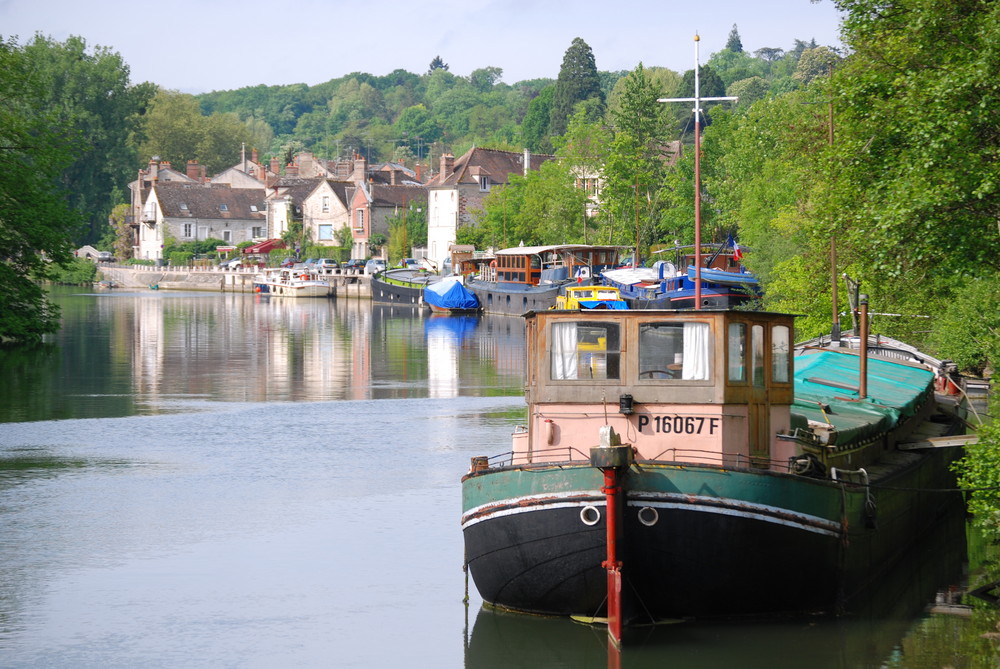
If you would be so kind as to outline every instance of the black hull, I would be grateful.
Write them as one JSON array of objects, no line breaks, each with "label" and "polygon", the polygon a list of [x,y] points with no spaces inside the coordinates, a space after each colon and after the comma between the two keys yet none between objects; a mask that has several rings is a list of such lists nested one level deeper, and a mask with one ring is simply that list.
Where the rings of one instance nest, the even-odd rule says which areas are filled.
[{"label": "black hull", "polygon": [[385,282],[378,279],[376,275],[371,278],[371,295],[373,302],[385,304],[418,305],[423,304],[423,286],[417,287],[404,286]]},{"label": "black hull", "polygon": [[467,282],[467,288],[475,294],[484,313],[515,315],[519,316],[529,311],[541,311],[549,309],[556,305],[557,298],[560,293],[560,285],[541,288],[522,287],[506,288],[500,284],[475,280]]},{"label": "black hull", "polygon": [[[660,510],[657,524],[651,528],[639,523],[636,506],[626,511],[623,577],[630,604],[625,613],[632,623],[644,619],[728,617],[801,612],[833,612],[839,593],[837,537],[804,534],[800,531],[760,521],[694,511]],[[465,533],[469,566],[480,594],[487,603],[504,608],[551,615],[604,616],[608,577],[601,565],[606,556],[604,520],[589,528],[581,523],[579,507],[506,516],[468,528]],[[808,587],[790,585],[806,570],[809,575]],[[785,550],[778,552],[760,550],[761,546],[784,546]],[[827,556],[819,564],[814,557]],[[603,502],[596,505],[603,512]]]},{"label": "black hull", "polygon": [[[632,471],[625,484],[627,495],[619,544],[627,624],[666,618],[704,618],[843,613],[849,601],[868,591],[946,516],[962,510],[960,495],[936,492],[955,488],[948,466],[954,454],[937,451],[918,459],[872,489],[767,472],[690,467],[662,469],[648,464]],[[487,603],[506,609],[553,615],[603,616],[607,589],[605,504],[598,485],[579,467],[485,473],[465,479],[469,492],[511,490],[512,495],[493,504],[467,506],[464,527],[467,561],[478,590]],[[588,526],[581,511],[590,505],[600,517]]]}]

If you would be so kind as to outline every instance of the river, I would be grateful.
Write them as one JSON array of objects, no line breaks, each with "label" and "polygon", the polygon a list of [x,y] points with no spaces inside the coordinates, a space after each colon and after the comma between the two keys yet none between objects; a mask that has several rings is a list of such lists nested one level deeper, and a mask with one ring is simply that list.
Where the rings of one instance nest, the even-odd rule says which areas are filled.
[{"label": "river", "polygon": [[[63,311],[63,327],[50,344],[37,350],[0,352],[0,667],[597,667],[609,664],[604,632],[567,621],[499,614],[485,609],[463,569],[460,479],[473,456],[509,451],[511,428],[523,420],[523,323],[511,317],[432,317],[358,300],[285,300],[254,295],[59,288],[52,295]],[[757,621],[723,625],[674,624],[651,630],[619,659],[624,667],[878,667],[925,652],[903,643],[929,619],[921,612],[937,591],[961,578],[964,535],[960,525],[923,550],[848,619]],[[775,587],[809,587],[807,566]]]}]

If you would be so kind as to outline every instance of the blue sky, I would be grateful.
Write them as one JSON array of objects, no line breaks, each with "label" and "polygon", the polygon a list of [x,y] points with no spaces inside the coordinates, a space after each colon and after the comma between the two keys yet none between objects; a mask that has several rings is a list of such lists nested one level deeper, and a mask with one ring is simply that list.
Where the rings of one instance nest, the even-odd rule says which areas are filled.
[{"label": "blue sky", "polygon": [[366,2],[334,0],[299,0],[293,3],[276,0],[179,0],[158,4],[117,0],[0,0],[0,36],[28,41],[37,31],[61,41],[74,34],[83,37],[89,46],[104,46],[120,53],[130,68],[133,82],[150,81],[169,89],[194,93],[256,85],[318,84],[358,70],[380,76],[398,68],[421,74],[439,54],[454,75],[466,76],[476,69],[491,66],[502,68],[504,83],[558,75],[564,53],[575,37],[582,37],[593,50],[598,70],[631,70],[638,64],[667,67],[682,72],[694,66],[694,34],[699,33],[702,62],[724,46],[734,23],[748,52],[764,47],[793,48],[795,38],[839,47],[839,15],[831,0],[702,0],[643,2],[508,0],[438,0]]}]

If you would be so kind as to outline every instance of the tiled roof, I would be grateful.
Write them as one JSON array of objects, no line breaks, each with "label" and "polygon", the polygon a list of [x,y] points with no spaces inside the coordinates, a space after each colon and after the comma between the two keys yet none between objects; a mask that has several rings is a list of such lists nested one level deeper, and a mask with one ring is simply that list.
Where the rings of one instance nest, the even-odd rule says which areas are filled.
[{"label": "tiled roof", "polygon": [[427,190],[421,186],[390,186],[378,184],[369,184],[370,192],[372,199],[372,204],[376,206],[403,206],[409,203],[427,203]]},{"label": "tiled roof", "polygon": [[237,220],[263,220],[265,216],[265,189],[233,189],[223,184],[157,183],[155,190],[159,205],[164,217],[171,218],[226,219]]},{"label": "tiled roof", "polygon": [[272,197],[276,196],[282,198],[286,196],[291,196],[293,204],[300,205],[306,197],[310,195],[315,189],[324,179],[320,177],[313,178],[293,177],[283,177],[276,182],[270,185],[269,193]]},{"label": "tiled roof", "polygon": [[[493,184],[508,184],[510,174],[524,175],[524,153],[519,153],[474,147],[462,156],[455,160],[453,173],[449,175],[437,174],[427,187],[452,187],[462,184],[477,184],[477,176],[486,175]],[[542,164],[555,156],[544,154],[529,154],[529,170],[538,170]]]}]

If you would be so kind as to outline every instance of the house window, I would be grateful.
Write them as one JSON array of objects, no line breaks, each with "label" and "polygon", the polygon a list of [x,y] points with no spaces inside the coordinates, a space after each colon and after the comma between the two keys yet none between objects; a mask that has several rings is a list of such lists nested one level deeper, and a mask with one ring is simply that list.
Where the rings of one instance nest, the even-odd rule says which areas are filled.
[{"label": "house window", "polygon": [[252,238],[262,238],[264,235],[264,228],[259,226],[252,228]]},{"label": "house window", "polygon": [[229,244],[232,242],[232,231],[230,230],[224,230],[222,234],[223,234],[223,241]]},{"label": "house window", "polygon": [[226,212],[228,211],[228,207],[227,204],[220,204],[219,206],[219,210],[222,212]]},{"label": "house window", "polygon": [[480,190],[484,192],[489,192],[490,188],[490,181],[489,176],[485,175],[481,175],[479,178],[480,186]]},{"label": "house window", "polygon": [[329,196],[322,196],[322,213],[329,213],[330,207]]},{"label": "house window", "polygon": [[317,237],[319,241],[331,241],[334,239],[333,232],[333,226],[330,224],[321,224],[317,226],[318,232]]},{"label": "house window", "polygon": [[364,213],[365,213],[363,209],[356,210],[355,225],[355,230],[362,231],[364,230]]},{"label": "house window", "polygon": [[258,208],[257,205],[250,205],[250,208],[251,212],[258,212]]},{"label": "house window", "polygon": [[188,211],[188,205],[185,203],[180,203],[180,205],[179,206],[182,211]]},{"label": "house window", "polygon": [[193,237],[194,225],[189,223],[185,223],[183,227],[183,235],[185,238],[189,238]]}]

